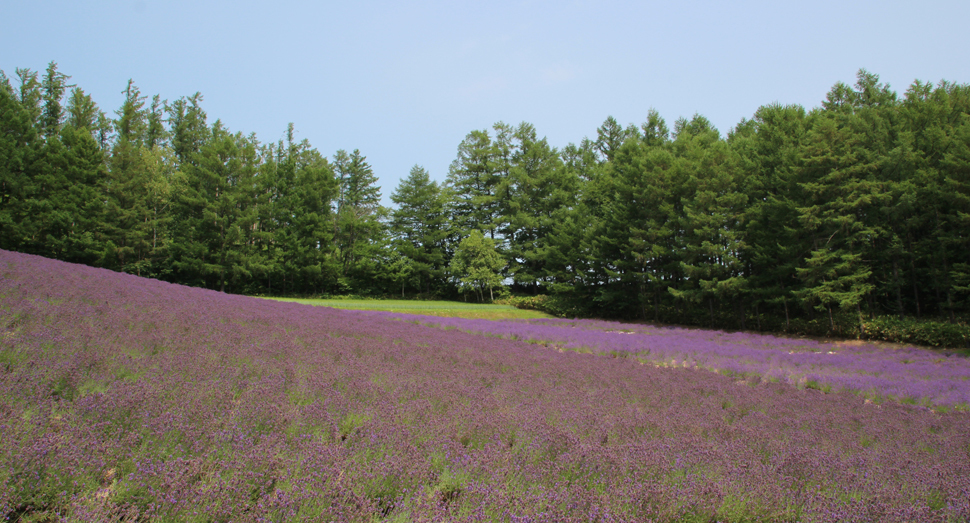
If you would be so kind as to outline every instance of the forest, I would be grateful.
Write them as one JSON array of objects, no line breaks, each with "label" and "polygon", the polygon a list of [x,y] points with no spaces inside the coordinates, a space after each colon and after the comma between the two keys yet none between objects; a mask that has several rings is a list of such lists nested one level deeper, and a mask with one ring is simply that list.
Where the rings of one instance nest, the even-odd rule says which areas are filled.
[{"label": "forest", "polygon": [[970,312],[970,85],[914,81],[901,96],[870,72],[860,69],[854,84],[836,83],[816,108],[768,103],[723,135],[701,114],[668,123],[654,110],[642,124],[624,126],[609,116],[591,137],[557,148],[532,125],[499,123],[467,133],[443,183],[417,164],[390,194],[396,208],[382,207],[378,178],[360,150],[323,154],[306,141],[296,141],[291,123],[282,141],[266,143],[208,118],[200,92],[171,101],[145,95],[129,80],[123,105],[109,115],[51,61],[45,72],[18,68],[11,77],[0,71],[0,248],[237,294],[285,296],[343,295],[432,297],[486,301],[502,298],[567,315],[630,319],[732,329],[828,333],[858,331],[875,318],[965,326]]}]

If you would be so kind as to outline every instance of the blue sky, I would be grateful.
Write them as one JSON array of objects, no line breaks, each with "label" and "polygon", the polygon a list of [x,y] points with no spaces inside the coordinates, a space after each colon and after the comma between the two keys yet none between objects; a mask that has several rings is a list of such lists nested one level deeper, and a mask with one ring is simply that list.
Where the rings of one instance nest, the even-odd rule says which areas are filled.
[{"label": "blue sky", "polygon": [[416,163],[427,168],[434,179],[443,180],[465,134],[501,121],[512,124],[528,121],[557,148],[590,136],[609,114],[623,124],[642,123],[651,107],[657,109],[671,127],[676,118],[704,114],[723,134],[762,105],[774,102],[817,107],[835,82],[854,83],[857,69],[869,69],[902,94],[914,79],[970,83],[970,48],[965,38],[970,2],[944,1],[683,2],[539,1],[445,2],[157,1],[0,0],[0,68],[12,77],[17,66],[43,71],[52,59],[110,115],[119,107],[129,77],[144,93],[171,100],[200,91],[211,122],[220,118],[232,131],[255,132],[263,143],[282,139],[288,122],[294,122],[298,139],[306,139],[326,156],[340,149],[361,149],[379,178],[386,205],[397,183]]}]

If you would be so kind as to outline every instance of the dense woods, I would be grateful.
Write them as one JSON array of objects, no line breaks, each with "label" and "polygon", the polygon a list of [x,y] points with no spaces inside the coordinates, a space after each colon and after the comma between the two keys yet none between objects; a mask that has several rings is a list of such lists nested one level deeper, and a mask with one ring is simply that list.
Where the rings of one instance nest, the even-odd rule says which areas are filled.
[{"label": "dense woods", "polygon": [[818,108],[766,104],[723,136],[703,115],[677,119],[671,127],[653,110],[642,125],[622,125],[610,116],[590,139],[554,147],[528,122],[471,131],[460,144],[443,184],[417,165],[390,195],[397,208],[383,208],[378,179],[361,150],[324,155],[306,141],[296,142],[292,123],[282,141],[267,144],[209,119],[200,93],[170,101],[145,95],[129,80],[123,105],[109,115],[52,62],[44,73],[18,68],[12,78],[0,73],[0,247],[233,293],[287,295],[430,295],[481,300],[505,295],[546,296],[564,313],[749,329],[826,332],[858,328],[867,318],[886,317],[962,322],[970,312],[970,85],[914,82],[901,96],[863,69],[853,85],[836,83]]}]

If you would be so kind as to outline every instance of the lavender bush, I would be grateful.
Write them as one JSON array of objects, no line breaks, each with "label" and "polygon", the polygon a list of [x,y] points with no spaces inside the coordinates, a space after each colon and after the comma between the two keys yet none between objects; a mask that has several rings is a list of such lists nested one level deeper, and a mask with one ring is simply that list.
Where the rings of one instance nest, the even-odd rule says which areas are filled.
[{"label": "lavender bush", "polygon": [[[970,417],[965,413],[936,411],[895,402],[869,403],[855,394],[828,394],[750,377],[744,381],[693,367],[641,365],[635,358],[609,358],[572,351],[539,350],[529,343],[391,320],[374,315],[230,296],[0,250],[0,515],[8,521],[966,521],[970,516]],[[593,323],[573,329],[602,335]]]},{"label": "lavender bush", "polygon": [[844,390],[856,392],[869,399],[878,400],[890,399],[940,408],[951,407],[966,411],[970,406],[970,359],[956,354],[912,347],[890,348],[878,344],[843,342],[825,343],[813,340],[784,338],[766,335],[640,325],[594,320],[576,320],[486,321],[456,318],[422,317],[388,313],[374,313],[386,317],[420,322],[424,324],[549,345],[562,350],[583,351],[635,359],[640,362],[659,366],[700,368],[741,377],[751,376],[829,392]]}]

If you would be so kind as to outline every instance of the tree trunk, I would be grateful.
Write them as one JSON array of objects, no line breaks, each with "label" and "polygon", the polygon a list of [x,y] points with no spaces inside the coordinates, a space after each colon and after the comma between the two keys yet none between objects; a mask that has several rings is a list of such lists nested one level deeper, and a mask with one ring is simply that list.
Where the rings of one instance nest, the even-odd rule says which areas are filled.
[{"label": "tree trunk", "polygon": [[921,316],[921,311],[919,294],[914,261],[911,256],[910,262],[913,285],[913,293],[915,302],[916,310],[916,316],[918,320]]},{"label": "tree trunk", "polygon": [[[943,269],[943,283],[946,287],[946,298],[947,310],[950,321],[950,323],[955,323],[955,317],[952,298],[953,285],[950,283],[948,261],[946,247],[940,239],[939,243],[940,243],[939,247],[942,255]],[[936,210],[936,228],[939,229],[940,225],[939,210]]]},{"label": "tree trunk", "polygon": [[785,332],[788,333],[790,328],[790,321],[789,310],[787,302],[787,297],[783,297],[783,301],[785,312]]},{"label": "tree trunk", "polygon": [[857,303],[857,310],[859,325],[860,333],[860,337],[863,338],[865,337],[865,328],[864,319],[860,304]]},{"label": "tree trunk", "polygon": [[901,285],[899,277],[898,262],[896,258],[893,258],[893,273],[895,284],[897,307],[897,312],[900,319],[902,319],[904,315],[904,311],[903,306],[901,295]]}]

